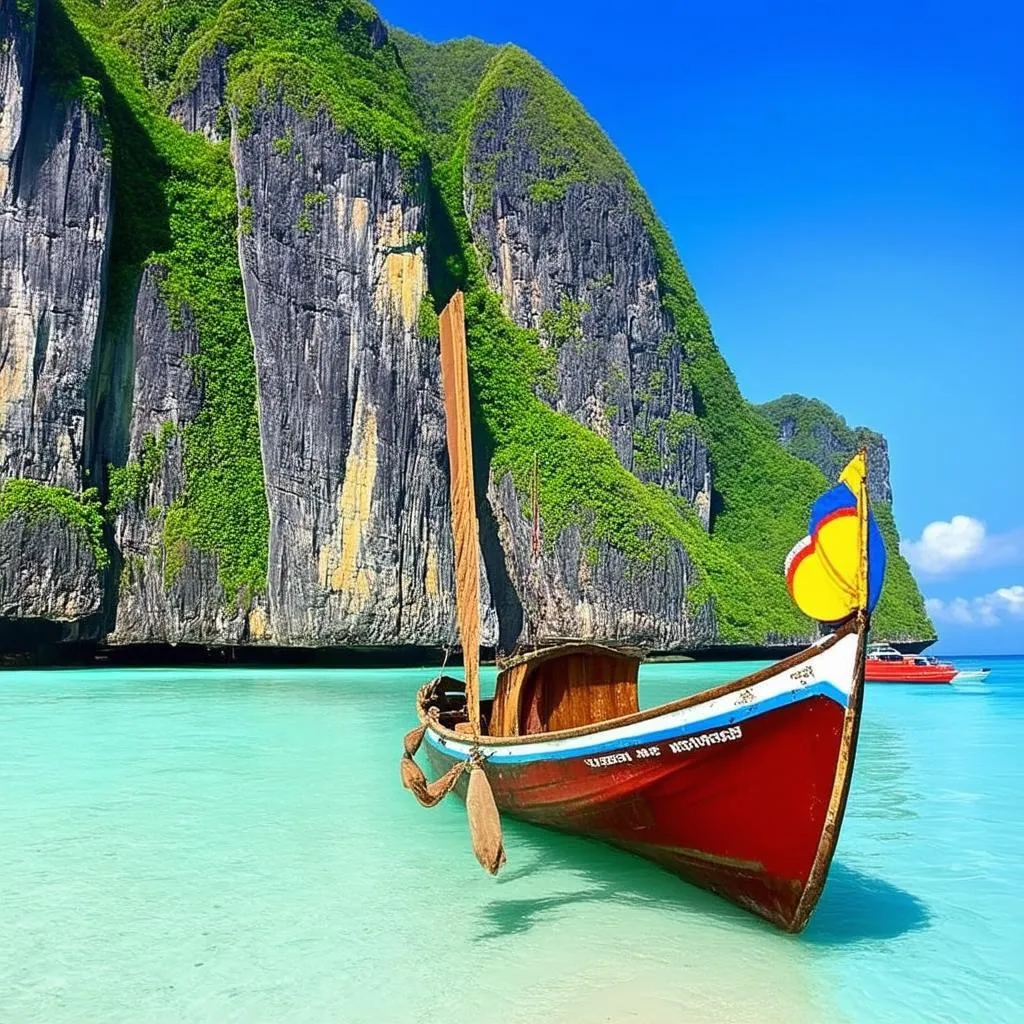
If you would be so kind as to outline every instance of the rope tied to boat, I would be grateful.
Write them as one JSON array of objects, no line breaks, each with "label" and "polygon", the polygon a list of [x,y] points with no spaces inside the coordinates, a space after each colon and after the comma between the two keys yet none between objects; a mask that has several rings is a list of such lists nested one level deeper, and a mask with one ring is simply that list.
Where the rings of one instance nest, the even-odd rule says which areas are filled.
[{"label": "rope tied to boat", "polygon": [[411,791],[421,806],[429,808],[435,806],[454,789],[465,772],[470,772],[466,795],[467,815],[473,852],[481,866],[491,875],[495,875],[506,861],[499,813],[489,781],[483,767],[486,758],[475,743],[467,760],[457,762],[439,778],[429,784],[414,758],[421,745],[428,726],[424,723],[412,730],[404,737],[400,771],[403,787]]},{"label": "rope tied to boat", "polygon": [[400,773],[403,787],[411,791],[421,806],[429,808],[437,805],[455,786],[468,766],[469,762],[458,762],[442,776],[429,784],[414,757],[421,744],[427,727],[424,723],[405,735],[400,766]]}]

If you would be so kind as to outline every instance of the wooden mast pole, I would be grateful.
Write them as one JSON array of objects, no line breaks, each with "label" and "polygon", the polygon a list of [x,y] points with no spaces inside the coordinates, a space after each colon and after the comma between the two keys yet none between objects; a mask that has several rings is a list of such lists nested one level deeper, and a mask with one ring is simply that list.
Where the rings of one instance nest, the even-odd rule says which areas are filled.
[{"label": "wooden mast pole", "polygon": [[450,473],[452,528],[454,545],[457,616],[464,662],[467,711],[474,736],[480,735],[479,675],[480,617],[478,525],[475,500],[463,294],[457,290],[439,317],[440,349]]}]

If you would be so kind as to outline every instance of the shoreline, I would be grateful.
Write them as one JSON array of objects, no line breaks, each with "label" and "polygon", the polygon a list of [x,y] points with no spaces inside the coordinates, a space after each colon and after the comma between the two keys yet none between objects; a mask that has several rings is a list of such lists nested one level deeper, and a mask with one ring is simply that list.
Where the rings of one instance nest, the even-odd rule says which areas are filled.
[{"label": "shoreline", "polygon": [[[29,650],[17,650],[7,645],[0,646],[0,669],[91,668],[198,667],[234,665],[240,667],[321,668],[397,668],[462,666],[461,652],[453,649],[447,657],[444,649],[430,646],[323,647],[177,644],[165,643],[114,645],[94,641],[44,644]],[[671,663],[739,661],[777,661],[803,650],[806,645],[716,645],[682,650],[649,652],[646,663]],[[918,653],[933,644],[934,640],[893,642],[894,647],[905,653]],[[494,665],[494,648],[481,648],[481,665]]]}]

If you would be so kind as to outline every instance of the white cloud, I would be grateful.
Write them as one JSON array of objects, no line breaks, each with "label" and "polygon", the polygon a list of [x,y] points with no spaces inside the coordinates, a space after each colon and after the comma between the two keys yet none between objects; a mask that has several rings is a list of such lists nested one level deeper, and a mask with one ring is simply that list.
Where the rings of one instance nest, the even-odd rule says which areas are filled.
[{"label": "white cloud", "polygon": [[988,594],[972,598],[957,597],[950,600],[929,597],[925,603],[928,614],[934,621],[966,626],[995,627],[1013,620],[1019,620],[1024,624],[1024,584],[1000,588]]},{"label": "white cloud", "polygon": [[925,527],[919,540],[903,540],[899,548],[913,569],[922,574],[934,576],[947,574],[969,568],[974,569],[988,566],[1016,564],[1024,560],[1024,529],[1000,534],[988,534],[984,522],[966,515],[954,515],[950,521],[935,521]]}]

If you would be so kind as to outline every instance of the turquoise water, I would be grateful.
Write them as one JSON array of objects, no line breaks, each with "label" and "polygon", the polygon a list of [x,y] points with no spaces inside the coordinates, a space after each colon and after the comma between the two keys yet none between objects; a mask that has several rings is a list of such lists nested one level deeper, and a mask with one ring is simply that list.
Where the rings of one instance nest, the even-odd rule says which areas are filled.
[{"label": "turquoise water", "polygon": [[[111,1021],[549,1022],[632,1021],[1021,1021],[1024,1010],[1024,659],[988,659],[994,671],[987,683],[945,688],[869,685],[852,794],[836,860],[816,915],[804,935],[792,938],[638,860],[590,842],[506,822],[507,868],[497,880],[483,875],[470,853],[463,807],[453,800],[425,811],[398,784],[401,735],[413,724],[412,693],[431,671],[65,671],[0,673],[0,1021],[18,1024]],[[640,693],[648,705],[732,676],[748,666],[670,664],[644,668]]]}]

